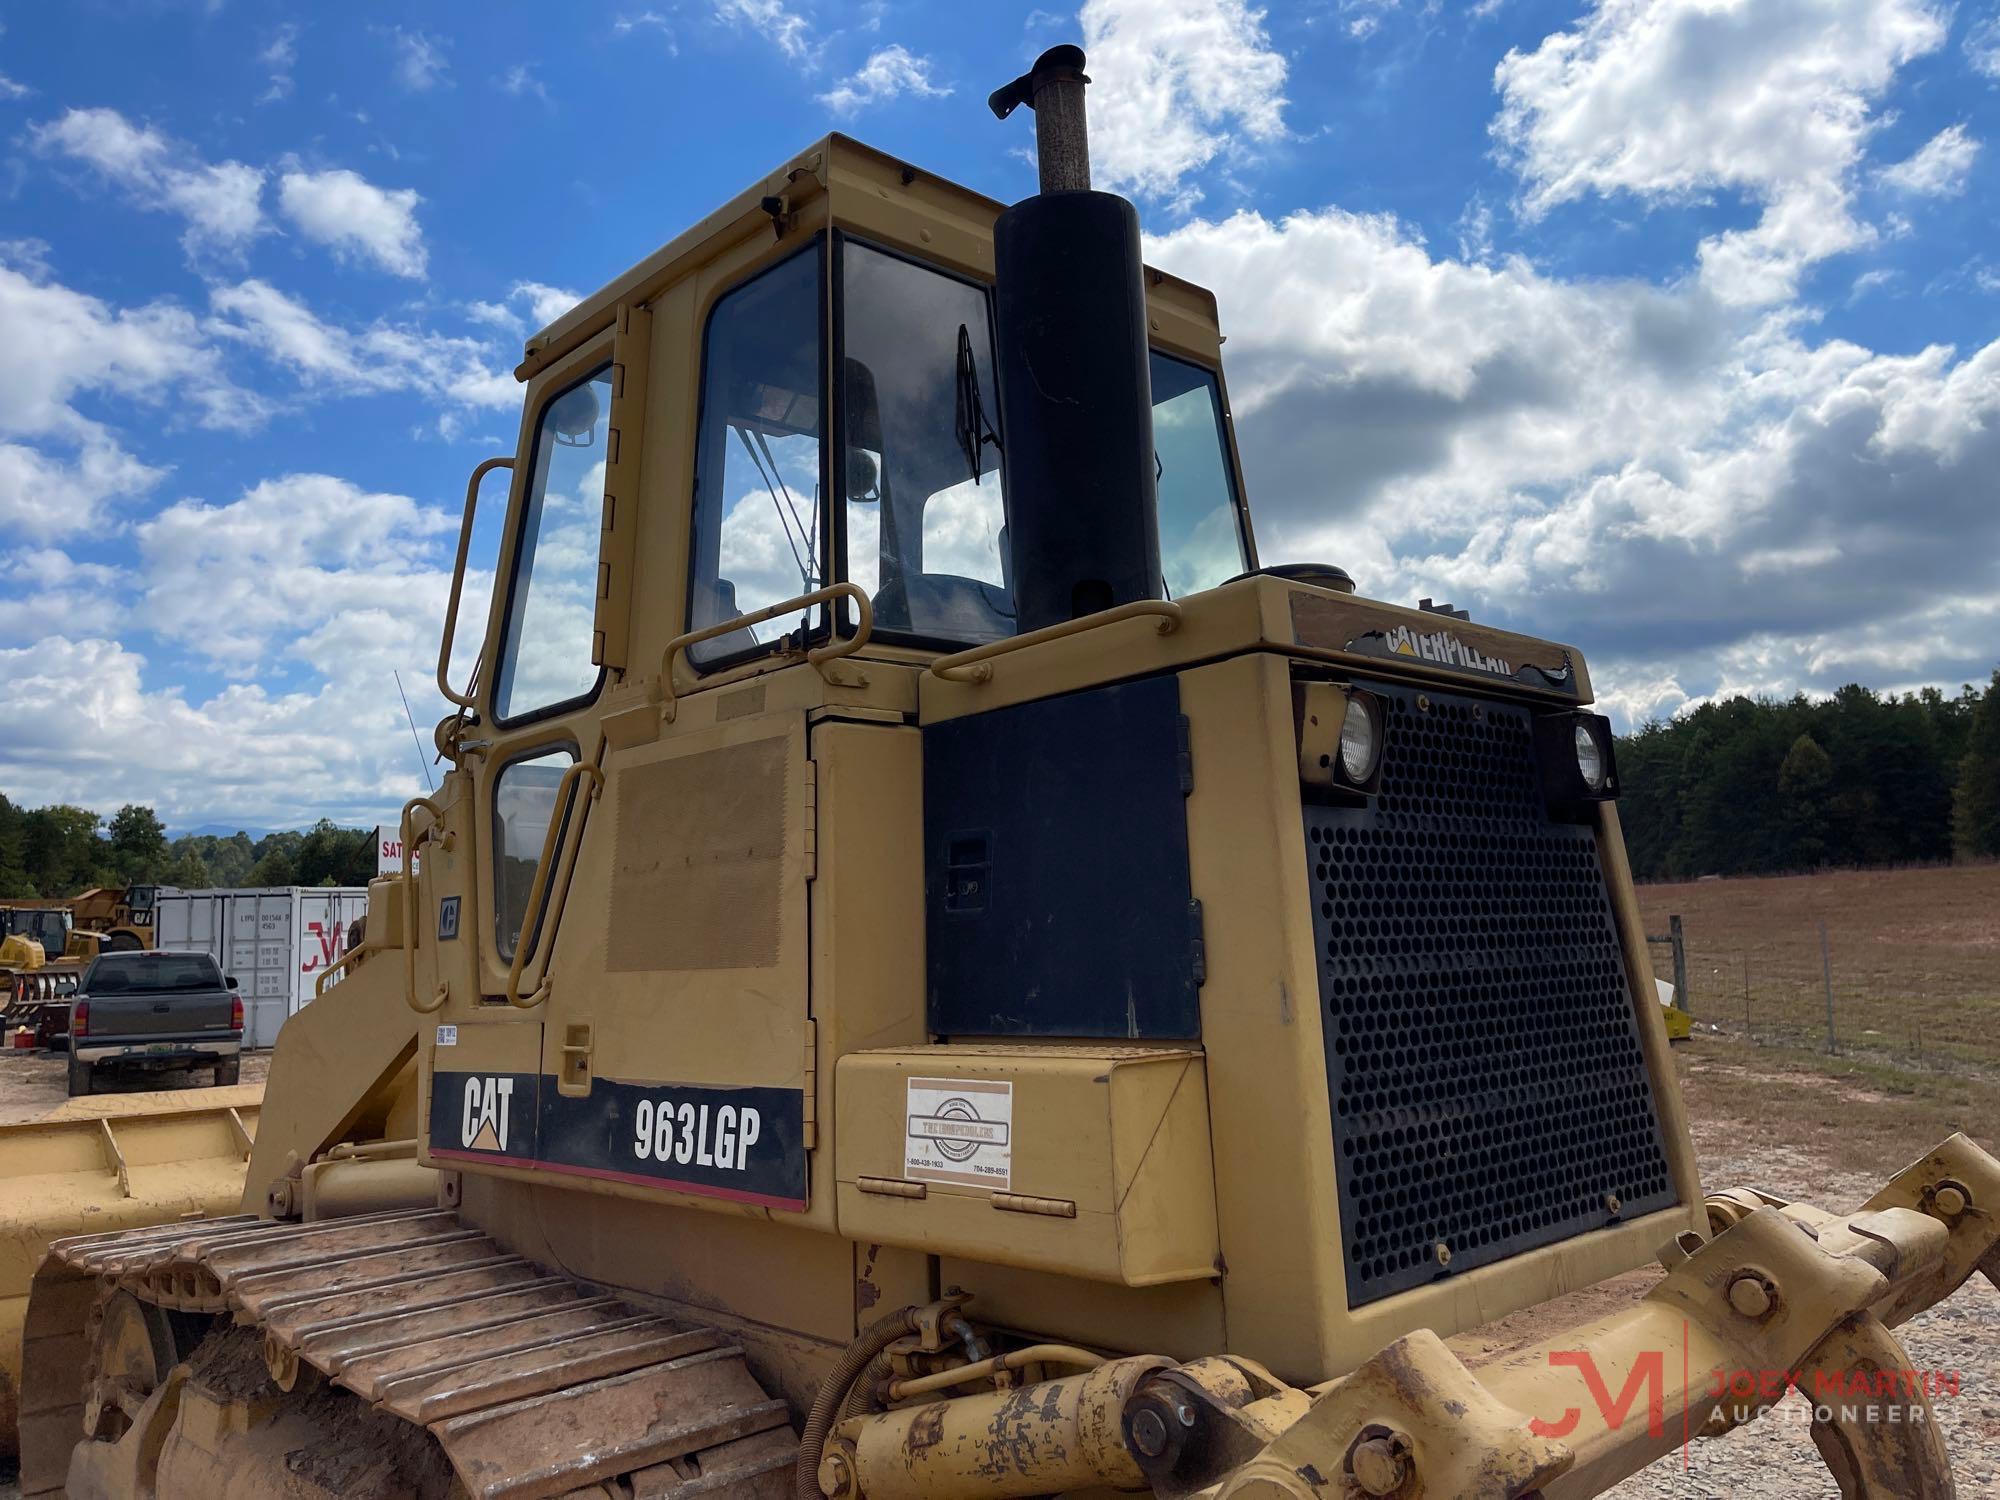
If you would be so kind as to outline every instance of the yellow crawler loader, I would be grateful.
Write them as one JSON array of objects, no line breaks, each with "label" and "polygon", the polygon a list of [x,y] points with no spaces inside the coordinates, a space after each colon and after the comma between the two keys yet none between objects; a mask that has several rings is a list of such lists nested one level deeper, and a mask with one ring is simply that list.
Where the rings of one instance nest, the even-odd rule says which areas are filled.
[{"label": "yellow crawler loader", "polygon": [[[372,885],[364,943],[279,1038],[238,1214],[59,1238],[35,1273],[20,1370],[23,1493],[83,1497],[997,1497],[1141,1491],[1165,1497],[1581,1497],[1760,1412],[1776,1372],[1807,1389],[1909,1367],[1892,1329],[2000,1262],[2000,1162],[1958,1135],[1842,1214],[1699,1183],[1619,828],[1613,743],[1576,649],[1360,595],[1340,568],[1259,566],[1208,292],[1142,265],[1132,205],[1090,188],[1082,53],[1058,47],[990,102],[1035,111],[1042,190],[1007,208],[837,135],[807,149],[530,340],[518,448],[474,470],[439,660],[445,781],[403,813],[404,870]],[[1896,1386],[1894,1421],[1830,1404],[1814,1435],[1846,1496],[1950,1495],[1951,1471],[1922,1387]],[[1630,1306],[1474,1369],[1444,1339],[1657,1260],[1663,1279]],[[481,480],[509,473],[498,585],[469,687],[446,676]]]}]

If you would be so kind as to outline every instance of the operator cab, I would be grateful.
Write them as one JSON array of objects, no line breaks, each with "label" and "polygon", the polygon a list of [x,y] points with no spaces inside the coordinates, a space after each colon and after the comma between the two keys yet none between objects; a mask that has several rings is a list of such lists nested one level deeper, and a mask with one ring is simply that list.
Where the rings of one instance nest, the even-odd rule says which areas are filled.
[{"label": "operator cab", "polygon": [[[954,651],[1016,634],[1014,582],[1004,497],[990,292],[982,283],[837,231],[724,295],[710,315],[704,341],[690,628],[699,631],[847,579],[871,595],[876,640]],[[1191,361],[1155,349],[1151,357],[1162,556],[1171,597],[1197,592],[1246,571],[1247,522],[1233,474],[1218,376]],[[782,617],[701,642],[688,653],[697,666],[711,668],[749,659],[786,635],[799,622]],[[837,370],[837,429],[823,420],[822,373]],[[822,275],[833,287],[831,329],[818,316]],[[822,474],[833,476],[835,504],[821,504]]]}]

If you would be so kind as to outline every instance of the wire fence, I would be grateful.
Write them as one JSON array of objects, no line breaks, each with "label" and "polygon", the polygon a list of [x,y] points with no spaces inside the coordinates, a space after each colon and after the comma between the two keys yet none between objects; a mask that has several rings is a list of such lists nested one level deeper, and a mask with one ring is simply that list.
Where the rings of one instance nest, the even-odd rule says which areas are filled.
[{"label": "wire fence", "polygon": [[[2000,1026],[1994,1025],[1995,1006],[1968,992],[1964,976],[1934,962],[1918,935],[1899,940],[1873,930],[1844,930],[1841,923],[1812,918],[1765,926],[1746,944],[1738,931],[1719,935],[1673,913],[1662,930],[1647,933],[1656,979],[1674,987],[1675,1003],[1688,1011],[1697,1030],[1740,1038],[1757,1044],[1809,1049],[1836,1055],[1866,1057],[1937,1071],[1982,1071],[2000,1068]],[[2000,989],[2000,971],[1988,990]]]}]

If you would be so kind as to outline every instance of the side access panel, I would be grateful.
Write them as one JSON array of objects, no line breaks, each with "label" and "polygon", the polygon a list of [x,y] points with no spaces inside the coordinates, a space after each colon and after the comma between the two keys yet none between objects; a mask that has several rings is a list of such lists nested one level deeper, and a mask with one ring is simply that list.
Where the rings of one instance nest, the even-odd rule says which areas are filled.
[{"label": "side access panel", "polygon": [[1163,676],[967,716],[924,728],[925,842],[929,1029],[939,1036],[1012,1036],[1184,1040],[1200,1036],[1199,989],[1203,975],[1200,918],[1191,890],[1185,804],[1193,777],[1176,677]]}]

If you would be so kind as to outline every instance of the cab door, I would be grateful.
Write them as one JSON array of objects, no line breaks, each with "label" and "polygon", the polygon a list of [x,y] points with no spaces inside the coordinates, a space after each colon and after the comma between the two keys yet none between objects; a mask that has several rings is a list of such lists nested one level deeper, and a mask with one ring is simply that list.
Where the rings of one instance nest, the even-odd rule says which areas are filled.
[{"label": "cab door", "polygon": [[[824,612],[809,605],[758,621],[758,613],[820,590],[827,576],[822,247],[816,238],[797,248],[752,241],[661,297],[661,321],[678,328],[683,297],[700,344],[657,341],[647,501],[639,545],[649,574],[636,595],[643,609],[666,593],[676,604],[630,681],[603,699],[602,784],[588,817],[549,967],[536,1167],[571,1183],[613,1193],[664,1192],[701,1201],[801,1212],[809,1206],[809,885],[813,784],[807,750],[808,711],[824,697],[819,674],[801,661],[796,639],[825,630]],[[550,759],[538,775],[566,774]]]},{"label": "cab door", "polygon": [[543,1006],[537,999],[562,910],[562,859],[543,869],[546,847],[573,858],[588,827],[592,768],[602,752],[596,712],[608,675],[593,657],[607,458],[617,422],[613,337],[608,331],[538,378],[530,389],[500,548],[492,608],[472,694],[479,720],[461,738],[461,763],[471,774],[471,797],[450,816],[467,837],[431,843],[419,863],[420,944],[436,943],[439,1020],[424,1038],[432,1079],[428,1111],[430,1154],[519,1166],[534,1162],[540,1133]]}]

